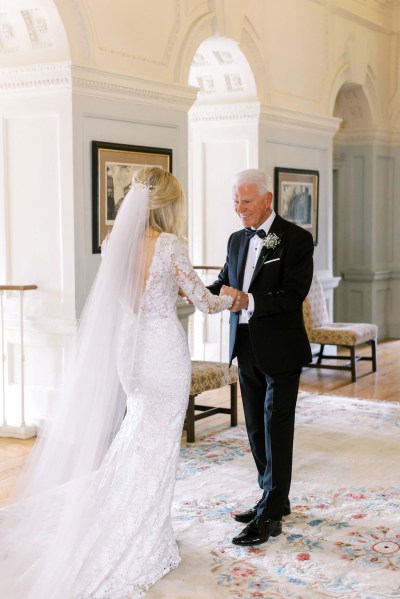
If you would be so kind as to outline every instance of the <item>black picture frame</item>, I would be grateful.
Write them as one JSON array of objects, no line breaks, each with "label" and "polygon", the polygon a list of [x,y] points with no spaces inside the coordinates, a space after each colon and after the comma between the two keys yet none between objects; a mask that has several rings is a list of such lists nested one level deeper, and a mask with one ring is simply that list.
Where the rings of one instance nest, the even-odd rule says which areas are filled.
[{"label": "black picture frame", "polygon": [[172,149],[124,144],[108,142],[92,141],[92,254],[101,253],[101,243],[112,228],[119,206],[128,190],[134,171],[143,166],[160,166],[172,173]]},{"label": "black picture frame", "polygon": [[275,167],[274,180],[274,210],[284,218],[302,227],[310,232],[313,237],[315,247],[318,241],[318,220],[319,198],[319,171],[281,167]]}]

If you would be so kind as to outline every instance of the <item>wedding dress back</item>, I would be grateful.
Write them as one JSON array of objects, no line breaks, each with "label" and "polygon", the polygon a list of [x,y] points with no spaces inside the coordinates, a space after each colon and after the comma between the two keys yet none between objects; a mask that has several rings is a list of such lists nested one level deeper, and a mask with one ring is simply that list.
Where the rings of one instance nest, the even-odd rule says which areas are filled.
[{"label": "wedding dress back", "polygon": [[161,233],[150,248],[146,248],[148,189],[133,189],[125,200],[106,249],[104,259],[83,315],[71,377],[58,409],[40,439],[16,502],[0,513],[0,573],[2,596],[9,599],[131,599],[142,597],[147,587],[178,565],[180,559],[172,528],[170,514],[180,439],[190,388],[191,363],[186,336],[176,314],[176,300],[180,286],[198,308],[206,312],[216,312],[231,306],[231,297],[215,297],[206,289],[191,265],[186,248],[174,234]]}]

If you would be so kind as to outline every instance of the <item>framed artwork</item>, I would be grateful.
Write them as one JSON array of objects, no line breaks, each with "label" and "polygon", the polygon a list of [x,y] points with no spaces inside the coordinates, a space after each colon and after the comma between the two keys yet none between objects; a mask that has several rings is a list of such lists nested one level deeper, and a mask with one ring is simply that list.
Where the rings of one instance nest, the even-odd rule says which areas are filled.
[{"label": "framed artwork", "polygon": [[313,235],[314,245],[317,245],[318,237],[318,215],[319,193],[319,172],[312,170],[305,170],[279,167],[275,167],[274,196],[274,210],[284,218],[306,229]]},{"label": "framed artwork", "polygon": [[144,166],[159,166],[172,173],[172,150],[170,149],[92,141],[92,253],[100,253],[102,242],[112,228],[117,213],[122,201],[129,189],[132,177],[135,171]]}]

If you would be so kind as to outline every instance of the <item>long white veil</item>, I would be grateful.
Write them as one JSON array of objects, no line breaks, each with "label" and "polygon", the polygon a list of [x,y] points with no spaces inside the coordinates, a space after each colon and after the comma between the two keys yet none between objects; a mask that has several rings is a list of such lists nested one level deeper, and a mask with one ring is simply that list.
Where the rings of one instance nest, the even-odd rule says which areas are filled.
[{"label": "long white veil", "polygon": [[90,502],[94,492],[91,485],[93,474],[99,467],[123,419],[127,397],[122,388],[118,371],[118,353],[121,349],[121,322],[129,320],[129,339],[124,335],[124,342],[129,341],[129,350],[133,367],[137,339],[135,315],[144,289],[146,246],[146,232],[149,210],[149,193],[147,188],[136,182],[125,198],[119,211],[96,278],[85,306],[79,326],[76,343],[66,377],[61,397],[52,410],[36,442],[11,504],[0,512],[0,576],[1,596],[8,599],[51,599],[68,597],[68,584],[77,572],[73,558],[81,542],[90,513]]}]

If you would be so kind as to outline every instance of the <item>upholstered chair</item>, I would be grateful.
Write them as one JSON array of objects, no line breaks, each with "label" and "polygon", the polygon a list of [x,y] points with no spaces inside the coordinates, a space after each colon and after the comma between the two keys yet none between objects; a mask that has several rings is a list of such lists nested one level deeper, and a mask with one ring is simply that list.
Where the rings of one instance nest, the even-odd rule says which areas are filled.
[{"label": "upholstered chair", "polygon": [[[229,366],[229,364],[221,361],[192,360],[192,373],[189,400],[184,426],[187,436],[187,442],[195,442],[195,422],[213,415],[222,413],[230,415],[230,426],[237,426],[237,402],[238,368],[234,365]],[[226,408],[219,406],[204,405],[198,402],[198,396],[205,392],[219,389],[228,385],[230,386],[230,407]],[[222,267],[219,266],[194,266],[194,267],[207,285],[209,277],[212,282]],[[220,345],[222,342],[222,318],[219,322],[220,330]],[[222,352],[220,346],[220,355],[222,358]],[[202,317],[207,318],[207,314]],[[210,317],[214,319],[215,315]]]},{"label": "upholstered chair", "polygon": [[[313,360],[308,367],[350,371],[352,383],[357,380],[356,363],[361,360],[372,361],[372,371],[377,371],[377,360],[376,349],[378,330],[376,325],[368,323],[346,323],[330,322],[327,310],[323,287],[318,277],[314,275],[309,293],[303,304],[303,314],[305,325],[310,343],[320,345],[319,350],[313,354]],[[324,345],[331,345],[349,349],[349,353],[345,355],[341,354],[330,355],[324,354]],[[357,356],[357,350],[362,344],[368,344],[371,348],[371,356]],[[335,364],[323,362],[323,360],[338,361],[346,360],[347,364]]]},{"label": "upholstered chair", "polygon": [[[189,401],[184,426],[187,436],[187,442],[195,442],[195,422],[199,420],[219,413],[230,414],[230,426],[237,426],[237,391],[238,373],[237,368],[234,364],[229,368],[228,363],[208,361],[196,361],[192,360],[192,374]],[[230,407],[226,408],[218,406],[213,406],[196,403],[197,396],[204,392],[221,388],[227,385],[230,385]]]}]

